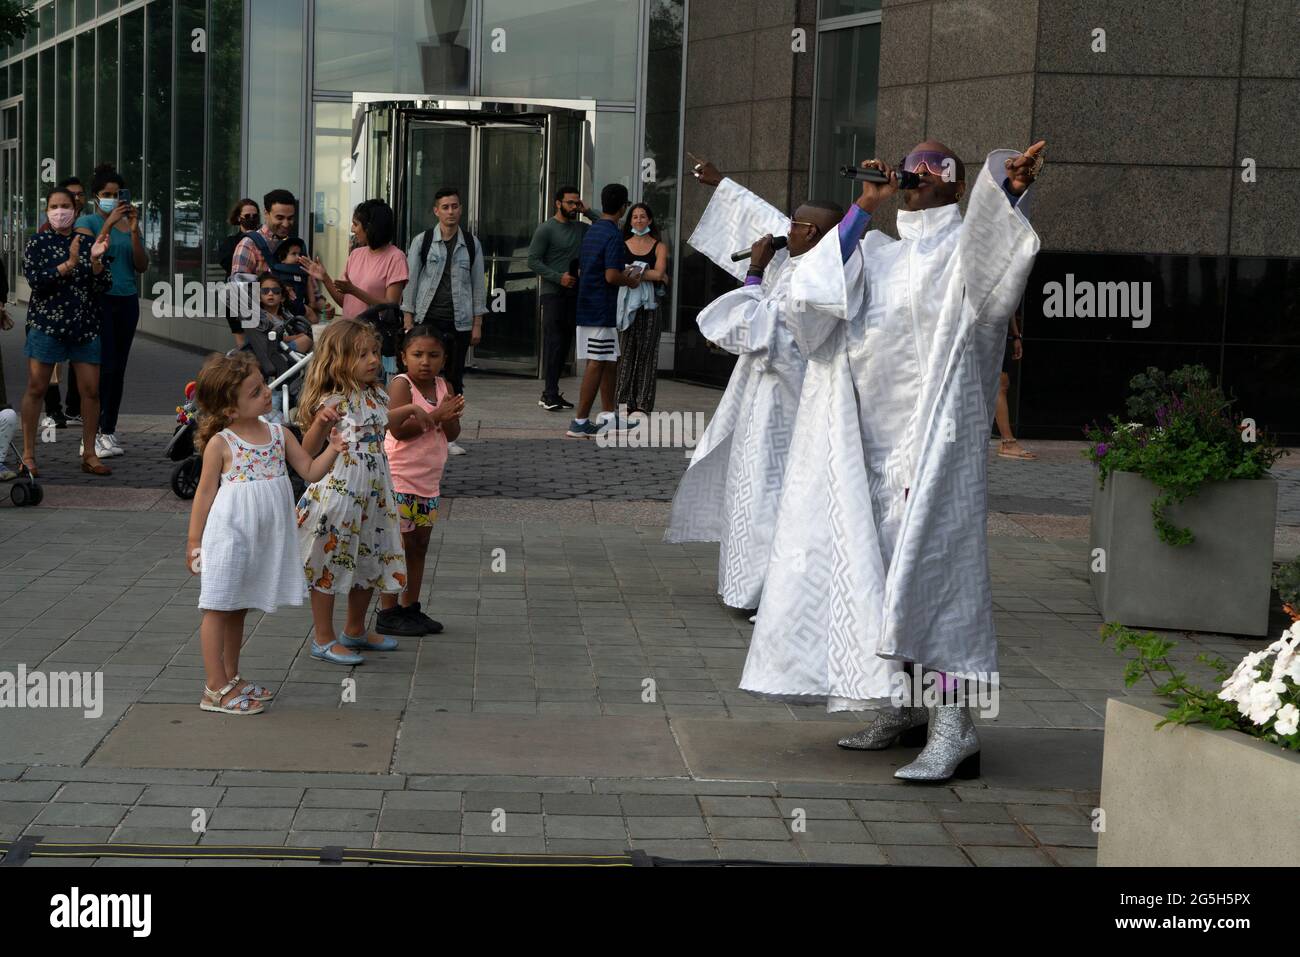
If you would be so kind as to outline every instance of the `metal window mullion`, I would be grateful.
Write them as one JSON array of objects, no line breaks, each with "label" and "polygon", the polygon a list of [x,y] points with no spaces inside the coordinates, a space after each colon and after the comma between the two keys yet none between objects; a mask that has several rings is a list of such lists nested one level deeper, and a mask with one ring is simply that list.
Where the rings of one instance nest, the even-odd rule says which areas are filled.
[{"label": "metal window mullion", "polygon": [[250,85],[251,58],[249,48],[252,32],[252,0],[243,0],[242,4],[241,71],[242,76],[241,101],[240,190],[240,196],[247,196],[249,192],[249,169],[250,149],[249,128],[251,120]]},{"label": "metal window mullion", "polygon": [[170,108],[168,195],[172,210],[171,224],[168,233],[168,250],[166,261],[169,267],[165,275],[168,279],[176,273],[175,264],[176,231],[176,175],[177,159],[176,124],[178,109],[177,69],[180,50],[178,43],[180,0],[171,0],[171,26],[170,75],[171,79]]},{"label": "metal window mullion", "polygon": [[649,5],[654,0],[641,0],[639,12],[637,55],[637,76],[640,80],[635,91],[634,112],[634,158],[631,193],[633,202],[641,202],[643,198],[643,178],[641,174],[642,165],[646,156],[645,131],[645,106],[647,99],[648,72],[649,16]]},{"label": "metal window mullion", "polygon": [[[677,233],[672,251],[673,263],[672,281],[670,285],[671,301],[672,331],[675,337],[677,332],[680,286],[680,271],[681,251],[684,244],[684,231],[682,221],[682,202],[686,162],[684,141],[685,127],[689,16],[690,0],[683,0],[682,15],[681,68],[679,90],[679,112],[677,186],[675,205],[675,224]],[[674,371],[676,364],[676,344],[674,340],[673,359]]]},{"label": "metal window mullion", "polygon": [[296,228],[301,236],[305,220],[305,210],[313,207],[308,202],[313,181],[313,171],[309,169],[310,145],[313,122],[313,112],[311,100],[311,90],[314,84],[314,0],[303,0],[304,9],[302,47],[302,82],[299,111],[302,118],[300,128],[299,147],[300,176],[298,185],[300,198]]}]

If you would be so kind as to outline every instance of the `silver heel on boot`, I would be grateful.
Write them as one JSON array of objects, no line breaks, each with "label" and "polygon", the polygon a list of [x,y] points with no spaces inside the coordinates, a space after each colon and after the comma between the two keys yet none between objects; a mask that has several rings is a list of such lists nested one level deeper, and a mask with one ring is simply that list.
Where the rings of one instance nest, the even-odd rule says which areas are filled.
[{"label": "silver heel on boot", "polygon": [[874,723],[854,734],[844,737],[837,742],[840,748],[859,750],[880,750],[888,748],[897,742],[906,747],[917,747],[925,743],[927,726],[929,719],[928,710],[922,707],[883,708]]},{"label": "silver heel on boot", "polygon": [[897,770],[894,777],[904,780],[926,782],[942,782],[954,777],[965,779],[978,778],[980,773],[979,751],[980,745],[968,707],[960,705],[935,707],[933,714],[928,742],[915,761]]}]

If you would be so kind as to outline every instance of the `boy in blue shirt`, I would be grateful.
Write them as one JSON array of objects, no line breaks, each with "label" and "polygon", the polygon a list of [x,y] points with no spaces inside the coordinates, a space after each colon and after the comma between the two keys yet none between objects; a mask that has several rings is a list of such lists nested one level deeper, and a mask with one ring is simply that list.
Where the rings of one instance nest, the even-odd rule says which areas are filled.
[{"label": "boy in blue shirt", "polygon": [[[600,430],[587,418],[599,390],[604,409],[613,416],[619,348],[616,320],[618,286],[634,288],[640,284],[639,274],[626,273],[627,251],[618,223],[629,206],[629,191],[621,183],[605,185],[601,193],[602,217],[587,230],[581,245],[577,297],[576,360],[586,360],[576,414],[565,435],[572,437],[592,437]],[[609,424],[610,429],[621,425],[614,417]]]}]

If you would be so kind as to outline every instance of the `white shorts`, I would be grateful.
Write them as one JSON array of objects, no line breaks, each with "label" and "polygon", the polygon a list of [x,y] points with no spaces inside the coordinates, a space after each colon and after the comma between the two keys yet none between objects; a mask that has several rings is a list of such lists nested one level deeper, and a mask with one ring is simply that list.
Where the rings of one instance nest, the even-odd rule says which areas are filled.
[{"label": "white shorts", "polygon": [[616,327],[589,326],[580,325],[576,326],[576,358],[597,361],[616,361],[620,357],[618,332]]}]

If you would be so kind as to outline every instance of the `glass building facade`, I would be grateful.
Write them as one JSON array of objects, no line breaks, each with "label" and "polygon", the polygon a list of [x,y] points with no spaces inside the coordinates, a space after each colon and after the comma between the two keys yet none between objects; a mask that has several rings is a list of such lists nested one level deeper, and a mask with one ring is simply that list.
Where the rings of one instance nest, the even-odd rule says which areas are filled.
[{"label": "glass building facade", "polygon": [[[596,206],[601,185],[620,181],[635,200],[649,203],[672,254],[674,275],[660,367],[674,367],[674,335],[699,310],[679,288],[690,276],[680,223],[687,0],[382,0],[367,4],[328,0],[45,0],[34,5],[38,23],[24,39],[0,50],[0,218],[12,290],[25,299],[20,260],[24,241],[40,224],[46,191],[70,174],[88,182],[97,163],[114,162],[138,204],[150,265],[140,282],[146,300],[159,281],[219,280],[218,246],[232,230],[225,218],[237,199],[284,187],[300,198],[299,232],[337,275],[349,250],[351,209],[363,198],[382,196],[399,209],[400,243],[429,225],[428,202],[438,185],[457,185],[467,192],[467,222],[485,247],[491,286],[502,294],[505,315],[494,317],[474,358],[486,367],[537,375],[540,346],[537,280],[526,267],[527,242],[535,225],[553,212],[549,194],[571,182]],[[865,148],[874,135],[874,74],[879,44],[879,3],[822,0],[811,179],[835,190],[834,168]],[[205,347],[225,347],[224,321],[160,320],[145,310],[144,330]]]},{"label": "glass building facade", "polygon": [[36,5],[38,25],[22,40],[2,50],[0,108],[6,181],[3,199],[4,246],[11,279],[18,279],[22,243],[40,224],[45,193],[59,180],[75,175],[89,186],[92,170],[101,163],[114,163],[138,204],[151,267],[141,279],[145,293],[155,281],[179,274],[198,280],[225,229],[223,216],[241,184],[240,149],[243,110],[239,99],[243,66],[243,0],[159,0],[119,4],[116,0],[57,0]]},{"label": "glass building facade", "polygon": [[[142,278],[142,296],[159,280],[220,278],[217,247],[231,229],[225,219],[235,200],[283,186],[300,198],[299,231],[333,271],[341,271],[348,251],[351,208],[369,195],[422,206],[438,184],[475,191],[467,219],[501,267],[495,277],[520,323],[536,310],[536,281],[523,266],[530,231],[553,210],[547,192],[572,180],[595,206],[603,183],[622,182],[635,200],[651,202],[666,240],[676,249],[686,0],[382,0],[366,4],[329,0],[48,0],[34,4],[38,22],[26,38],[0,51],[0,128],[3,132],[4,246],[17,295],[25,295],[17,262],[24,238],[39,226],[45,192],[69,174],[88,182],[97,163],[114,162],[139,205],[150,268]],[[215,333],[193,336],[177,323],[149,330],[213,346],[222,326],[214,321]],[[518,372],[535,363],[536,332],[513,345]],[[428,208],[405,210],[402,242],[428,224]],[[462,133],[435,137],[437,125],[458,126]],[[515,194],[505,210],[496,192]]]}]

